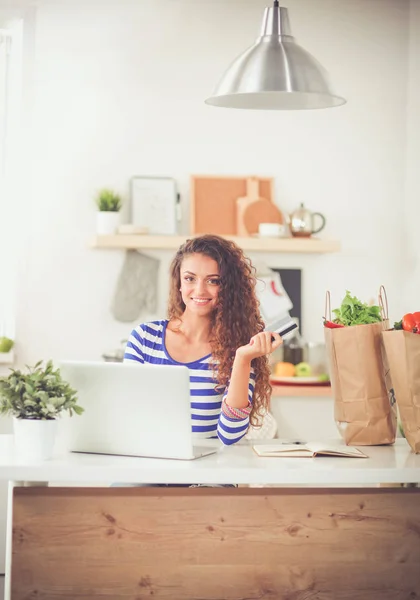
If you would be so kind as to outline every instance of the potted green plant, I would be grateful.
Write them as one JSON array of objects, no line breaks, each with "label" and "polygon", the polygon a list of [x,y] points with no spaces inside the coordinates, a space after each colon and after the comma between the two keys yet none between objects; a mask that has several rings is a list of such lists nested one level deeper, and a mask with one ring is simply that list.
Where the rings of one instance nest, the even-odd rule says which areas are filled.
[{"label": "potted green plant", "polygon": [[81,415],[84,409],[78,405],[76,392],[67,382],[62,379],[59,369],[54,369],[51,359],[43,366],[42,361],[37,362],[34,367],[28,367],[26,372],[12,368],[8,376],[0,378],[0,415],[13,415],[13,422],[16,453],[23,458],[33,460],[46,460],[52,456],[57,426],[57,419],[65,411],[72,415]]},{"label": "potted green plant", "polygon": [[13,353],[14,341],[6,336],[0,336],[0,363],[9,363],[9,364],[13,362]]},{"label": "potted green plant", "polygon": [[108,235],[116,233],[117,230],[120,223],[120,214],[119,212],[122,206],[122,201],[121,196],[116,193],[112,190],[107,188],[103,188],[98,193],[95,199],[98,209],[96,227],[97,234],[102,235]]}]

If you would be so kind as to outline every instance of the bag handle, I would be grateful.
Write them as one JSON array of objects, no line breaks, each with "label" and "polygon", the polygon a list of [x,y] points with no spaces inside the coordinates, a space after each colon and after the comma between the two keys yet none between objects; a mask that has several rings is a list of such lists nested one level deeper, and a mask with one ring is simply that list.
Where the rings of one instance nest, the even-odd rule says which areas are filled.
[{"label": "bag handle", "polygon": [[382,284],[379,289],[378,302],[380,307],[382,320],[386,322],[389,318],[388,313],[388,303],[386,291],[384,286]]},{"label": "bag handle", "polygon": [[325,320],[327,320],[331,321],[331,306],[330,291],[327,291],[326,293],[325,304],[324,314]]}]

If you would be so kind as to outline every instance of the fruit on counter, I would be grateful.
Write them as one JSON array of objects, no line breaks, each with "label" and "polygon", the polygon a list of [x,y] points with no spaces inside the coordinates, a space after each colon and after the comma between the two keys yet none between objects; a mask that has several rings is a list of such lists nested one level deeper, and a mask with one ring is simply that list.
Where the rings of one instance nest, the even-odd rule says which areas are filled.
[{"label": "fruit on counter", "polygon": [[294,369],[295,375],[297,377],[310,377],[312,372],[311,366],[307,363],[306,362],[302,362],[298,364],[297,364]]},{"label": "fruit on counter", "polygon": [[5,337],[0,337],[0,352],[2,353],[6,353],[10,351],[13,347],[14,345],[14,341],[9,338]]},{"label": "fruit on counter", "polygon": [[295,374],[295,367],[296,366],[291,363],[287,362],[278,362],[275,366],[274,371],[274,375],[280,377],[293,377]]},{"label": "fruit on counter", "polygon": [[323,373],[318,376],[318,380],[321,382],[329,382],[330,380],[330,378],[328,374],[327,373]]},{"label": "fruit on counter", "polygon": [[349,291],[346,291],[346,294],[339,308],[332,311],[335,315],[333,322],[340,325],[349,326],[376,323],[382,320],[380,307],[377,305],[369,305],[360,301],[357,297],[351,295]]}]

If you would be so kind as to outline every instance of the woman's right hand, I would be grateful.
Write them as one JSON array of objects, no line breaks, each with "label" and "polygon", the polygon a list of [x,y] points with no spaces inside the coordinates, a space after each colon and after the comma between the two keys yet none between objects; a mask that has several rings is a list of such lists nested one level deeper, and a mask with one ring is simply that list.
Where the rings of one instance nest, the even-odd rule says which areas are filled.
[{"label": "woman's right hand", "polygon": [[243,346],[240,346],[236,351],[236,356],[241,359],[252,360],[259,357],[270,354],[284,342],[278,333],[265,331],[259,333],[252,337],[249,343]]}]

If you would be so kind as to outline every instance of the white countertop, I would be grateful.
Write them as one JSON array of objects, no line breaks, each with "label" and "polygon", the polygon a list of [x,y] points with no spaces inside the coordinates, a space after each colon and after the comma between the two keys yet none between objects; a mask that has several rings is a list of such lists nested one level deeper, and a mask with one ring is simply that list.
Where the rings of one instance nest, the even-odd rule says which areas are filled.
[{"label": "white countertop", "polygon": [[100,484],[107,485],[114,482],[161,483],[226,483],[249,484],[323,485],[397,483],[420,483],[420,455],[414,454],[404,439],[398,439],[393,446],[360,447],[369,458],[318,457],[314,458],[261,458],[256,455],[249,441],[240,443],[230,447],[222,447],[217,440],[206,440],[207,445],[216,445],[219,449],[216,454],[190,461],[138,458],[103,455],[64,453],[48,461],[32,463],[18,461],[14,454],[13,435],[0,435],[0,480],[29,481],[47,481],[64,484]]}]

